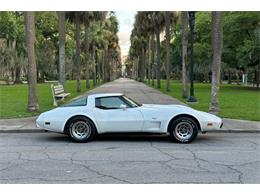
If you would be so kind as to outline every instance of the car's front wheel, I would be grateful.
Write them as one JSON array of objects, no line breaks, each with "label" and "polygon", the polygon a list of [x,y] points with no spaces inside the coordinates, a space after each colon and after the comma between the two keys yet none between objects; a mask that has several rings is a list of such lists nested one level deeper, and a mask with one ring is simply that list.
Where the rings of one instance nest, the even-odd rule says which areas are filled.
[{"label": "car's front wheel", "polygon": [[179,117],[172,122],[169,127],[170,128],[169,130],[170,136],[172,141],[175,141],[183,143],[189,143],[193,141],[197,136],[198,132],[198,126],[196,122],[190,117]]},{"label": "car's front wheel", "polygon": [[83,117],[75,117],[69,121],[68,128],[69,128],[68,131],[69,135],[74,141],[79,142],[86,142],[91,141],[94,137],[96,133],[95,125],[93,123],[90,119]]}]

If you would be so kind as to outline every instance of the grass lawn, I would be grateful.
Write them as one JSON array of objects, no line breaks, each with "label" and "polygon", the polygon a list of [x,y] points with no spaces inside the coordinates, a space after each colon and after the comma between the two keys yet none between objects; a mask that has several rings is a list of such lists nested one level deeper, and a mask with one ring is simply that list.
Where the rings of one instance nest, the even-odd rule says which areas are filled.
[{"label": "grass lawn", "polygon": [[[249,120],[260,121],[260,90],[256,88],[237,85],[222,84],[220,88],[219,100],[220,104],[220,117],[239,119]],[[211,84],[195,83],[194,88],[195,86],[195,96],[197,99],[198,103],[191,105],[193,108],[204,111],[208,111],[209,107],[211,90]],[[186,99],[181,98],[182,88],[182,84],[178,81],[171,81],[171,90],[168,94],[173,97],[178,99],[181,101],[186,103]],[[162,79],[161,83],[161,87],[160,91],[166,94],[166,81]]]},{"label": "grass lawn", "polygon": [[[9,85],[0,85],[0,118],[16,118],[33,116],[38,115],[42,112],[49,110],[54,107],[53,104],[53,99],[51,91],[51,86],[50,88],[51,83],[43,83],[41,84],[37,84],[37,93],[39,106],[40,110],[36,113],[31,113],[27,111],[28,88],[27,84]],[[65,98],[65,102],[60,102],[61,104],[66,102],[73,98],[82,94],[87,91],[85,87],[85,81],[81,80],[81,86],[82,92],[76,92],[76,81],[75,80],[71,81],[66,81],[65,91],[71,93],[70,97]],[[91,89],[93,88],[93,84],[91,80]]]}]

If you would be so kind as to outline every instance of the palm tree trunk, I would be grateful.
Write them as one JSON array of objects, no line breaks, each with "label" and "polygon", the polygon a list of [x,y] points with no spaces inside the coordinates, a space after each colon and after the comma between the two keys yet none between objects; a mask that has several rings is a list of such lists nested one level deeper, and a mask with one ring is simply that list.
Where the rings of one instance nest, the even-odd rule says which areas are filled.
[{"label": "palm tree trunk", "polygon": [[15,70],[12,66],[11,71],[11,79],[14,83],[15,79]]},{"label": "palm tree trunk", "polygon": [[85,25],[84,23],[85,29],[85,40],[84,38],[85,44],[85,74],[86,84],[86,88],[88,89],[90,88],[89,73],[89,23],[88,12],[85,12],[85,16],[84,20],[86,21],[84,21]]},{"label": "palm tree trunk", "polygon": [[98,49],[97,51],[96,56],[97,60],[96,58],[97,66],[97,83],[100,84],[101,72],[101,66],[100,68],[101,64],[98,59],[100,59],[98,57],[100,54]]},{"label": "palm tree trunk", "polygon": [[152,37],[148,36],[148,46],[147,55],[148,63],[147,64],[148,74],[147,79],[148,77],[148,84],[150,84],[151,74],[151,57],[150,52],[151,54],[150,50],[151,52],[151,38]]},{"label": "palm tree trunk", "polygon": [[76,66],[77,70],[76,79],[77,80],[76,85],[76,91],[79,92],[81,91],[80,74],[80,17],[79,12],[76,12],[76,16],[75,20],[76,26],[76,35],[75,33],[76,39],[75,37],[76,41]]},{"label": "palm tree trunk", "polygon": [[136,68],[135,63],[135,57],[133,60],[132,70],[131,75],[132,80],[133,79],[135,79],[135,66]]},{"label": "palm tree trunk", "polygon": [[228,84],[231,84],[231,70],[229,68],[228,73]]},{"label": "palm tree trunk", "polygon": [[211,96],[211,103],[209,109],[210,112],[214,114],[218,114],[220,110],[219,105],[218,99],[219,85],[220,79],[221,59],[222,52],[223,38],[223,21],[222,12],[214,12],[216,11],[212,12],[212,28],[211,33],[212,31],[212,44],[213,52],[212,71],[212,77]]},{"label": "palm tree trunk", "polygon": [[146,49],[142,48],[141,52],[141,56],[140,63],[141,61],[140,66],[140,81],[143,82],[144,82],[145,72],[145,50]]},{"label": "palm tree trunk", "polygon": [[105,72],[104,70],[105,76],[105,82],[109,82],[110,80],[110,67],[109,63],[110,59],[109,61],[110,56],[110,52],[108,48],[105,48],[104,52],[105,50],[105,57],[104,62],[105,60],[104,64]]},{"label": "palm tree trunk", "polygon": [[187,69],[187,42],[188,24],[188,13],[185,11],[184,10],[181,14],[182,28],[182,97],[186,99],[188,97],[187,90],[187,80],[188,82],[187,76],[187,72],[186,67]]},{"label": "palm tree trunk", "polygon": [[107,55],[108,53],[107,57],[106,61],[107,60],[106,66],[107,74],[107,82],[109,82],[111,78],[111,73],[110,75],[111,71],[111,49],[108,49]]},{"label": "palm tree trunk", "polygon": [[104,48],[102,51],[102,82],[105,82],[105,63],[106,55],[106,51]]},{"label": "palm tree trunk", "polygon": [[154,34],[152,34],[151,41],[151,72],[152,86],[154,86],[155,69],[154,65],[155,57],[155,49],[154,38]]},{"label": "palm tree trunk", "polygon": [[[139,79],[140,78],[140,54],[137,56],[137,66],[136,65],[137,69],[136,69],[137,70],[136,79],[138,82],[140,79]],[[140,52],[141,53],[141,52]]]},{"label": "palm tree trunk", "polygon": [[96,72],[96,68],[97,64],[96,66],[95,55],[95,47],[94,45],[92,49],[92,53],[93,67],[93,86],[96,86],[96,77],[97,79]]},{"label": "palm tree trunk", "polygon": [[64,11],[60,11],[59,13],[58,11],[58,21],[59,39],[59,81],[63,86],[65,88],[65,54],[65,13]]},{"label": "palm tree trunk", "polygon": [[18,63],[17,65],[16,63],[15,72],[15,79],[14,83],[17,84],[22,84],[21,75],[21,68]]},{"label": "palm tree trunk", "polygon": [[170,50],[169,46],[170,42],[170,21],[169,14],[170,14],[167,10],[165,13],[165,25],[166,41],[166,91],[169,92],[170,90]]},{"label": "palm tree trunk", "polygon": [[37,76],[37,72],[35,56],[35,50],[34,46],[35,42],[35,27],[34,16],[34,12],[25,12],[25,20],[26,38],[26,42],[28,57],[28,111],[33,112],[37,111],[39,109],[36,92]]},{"label": "palm tree trunk", "polygon": [[157,87],[158,89],[161,88],[161,83],[160,79],[161,75],[160,70],[161,66],[160,61],[160,32],[159,28],[156,28],[156,44],[157,58],[156,71]]},{"label": "palm tree trunk", "polygon": [[256,84],[259,89],[260,83],[260,64],[258,64],[257,67],[257,71]]}]

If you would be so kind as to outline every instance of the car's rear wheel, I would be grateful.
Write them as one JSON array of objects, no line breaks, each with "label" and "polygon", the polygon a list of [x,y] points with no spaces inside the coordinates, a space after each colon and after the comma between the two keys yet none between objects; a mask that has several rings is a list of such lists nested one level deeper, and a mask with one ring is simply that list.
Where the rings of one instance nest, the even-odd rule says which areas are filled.
[{"label": "car's rear wheel", "polygon": [[197,136],[198,132],[198,126],[196,122],[190,117],[180,117],[171,122],[171,123],[169,127],[170,128],[169,130],[170,136],[172,141],[183,143],[189,143],[193,141]]},{"label": "car's rear wheel", "polygon": [[86,142],[91,141],[94,137],[96,133],[95,125],[93,123],[90,119],[83,117],[79,117],[81,116],[77,117],[76,117],[70,120],[68,126],[68,131],[69,135],[74,141],[79,142]]}]

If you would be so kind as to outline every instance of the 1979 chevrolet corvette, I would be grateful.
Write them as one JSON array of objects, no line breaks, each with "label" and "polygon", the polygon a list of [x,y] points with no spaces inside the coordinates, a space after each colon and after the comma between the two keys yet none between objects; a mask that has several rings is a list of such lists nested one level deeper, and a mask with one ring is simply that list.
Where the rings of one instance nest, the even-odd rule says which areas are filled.
[{"label": "1979 chevrolet corvette", "polygon": [[82,97],[75,100],[65,105],[43,113],[38,117],[36,122],[38,127],[51,131],[67,134],[76,142],[86,142],[92,140],[96,134],[119,132],[132,132],[161,133],[169,133],[172,141],[176,141],[182,143],[189,143],[195,139],[199,130],[203,133],[208,131],[221,129],[222,125],[222,120],[217,116],[204,112],[195,110],[189,107],[178,105],[165,105],[145,104],[141,105],[122,94],[116,93],[106,93],[102,94],[95,94]]}]

